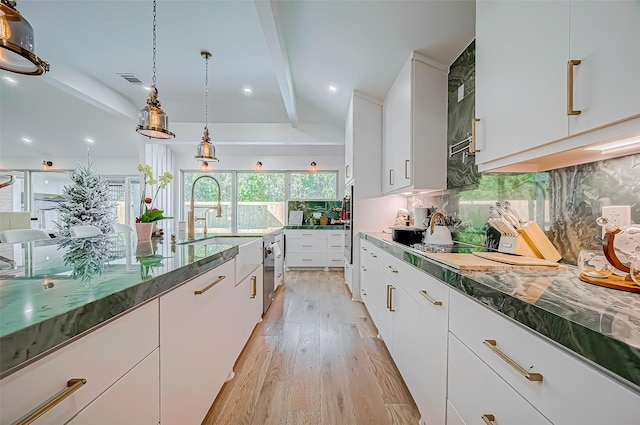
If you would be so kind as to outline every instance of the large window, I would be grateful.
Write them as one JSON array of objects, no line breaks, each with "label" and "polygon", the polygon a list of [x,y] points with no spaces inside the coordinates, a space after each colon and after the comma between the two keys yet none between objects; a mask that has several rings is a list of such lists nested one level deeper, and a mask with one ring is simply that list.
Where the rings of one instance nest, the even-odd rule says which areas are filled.
[{"label": "large window", "polygon": [[337,199],[337,172],[319,172],[315,173],[297,172],[290,173],[290,198],[294,200],[333,200]]},{"label": "large window", "polygon": [[[195,210],[196,219],[206,217],[206,220],[197,220],[195,224],[195,233],[203,234],[205,225],[209,234],[231,233],[246,234],[267,232],[284,226],[287,214],[286,207],[288,200],[337,200],[337,172],[325,172],[313,173],[284,171],[280,172],[239,172],[206,173],[219,181],[222,191],[222,218],[216,218],[217,187],[213,181],[206,178],[199,180],[194,190]],[[191,197],[191,190],[194,180],[204,173],[194,171],[183,171],[183,209],[181,219],[186,221]]]}]

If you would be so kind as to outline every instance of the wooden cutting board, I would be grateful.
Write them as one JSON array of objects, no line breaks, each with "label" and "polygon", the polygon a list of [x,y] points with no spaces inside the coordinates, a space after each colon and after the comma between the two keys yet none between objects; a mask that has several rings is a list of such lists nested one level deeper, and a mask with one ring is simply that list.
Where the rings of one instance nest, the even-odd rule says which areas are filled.
[{"label": "wooden cutting board", "polygon": [[485,259],[512,265],[525,266],[535,266],[539,268],[541,267],[549,269],[554,269],[565,268],[567,267],[552,261],[542,259],[495,252],[474,252],[472,255]]},{"label": "wooden cutting board", "polygon": [[424,256],[459,270],[476,271],[501,270],[558,270],[558,264],[553,267],[546,265],[529,265],[523,264],[517,265],[494,261],[471,254],[447,253],[423,253]]}]

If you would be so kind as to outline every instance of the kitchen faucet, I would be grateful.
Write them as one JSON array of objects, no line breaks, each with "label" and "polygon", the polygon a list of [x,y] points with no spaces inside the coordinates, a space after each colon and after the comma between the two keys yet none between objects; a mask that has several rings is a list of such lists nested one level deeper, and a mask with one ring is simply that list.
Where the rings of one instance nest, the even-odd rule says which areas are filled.
[{"label": "kitchen faucet", "polygon": [[210,178],[216,183],[218,190],[217,205],[216,210],[217,212],[216,217],[222,217],[221,200],[221,190],[219,182],[213,176],[205,174],[200,176],[195,179],[192,185],[191,190],[190,208],[188,212],[188,218],[187,216],[188,226],[187,238],[191,240],[195,238],[195,222],[198,220],[205,220],[205,230],[206,228],[206,210],[205,213],[205,217],[196,219],[195,216],[194,191],[196,184],[200,179],[205,178]]}]

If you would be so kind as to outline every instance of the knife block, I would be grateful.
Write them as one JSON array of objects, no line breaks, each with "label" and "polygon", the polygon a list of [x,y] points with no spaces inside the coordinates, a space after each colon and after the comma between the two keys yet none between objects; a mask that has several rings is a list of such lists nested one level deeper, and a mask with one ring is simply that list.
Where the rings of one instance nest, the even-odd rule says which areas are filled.
[{"label": "knife block", "polygon": [[543,257],[538,257],[534,250],[530,247],[526,240],[520,235],[516,237],[501,235],[499,242],[498,252],[520,255],[533,258],[541,258]]}]

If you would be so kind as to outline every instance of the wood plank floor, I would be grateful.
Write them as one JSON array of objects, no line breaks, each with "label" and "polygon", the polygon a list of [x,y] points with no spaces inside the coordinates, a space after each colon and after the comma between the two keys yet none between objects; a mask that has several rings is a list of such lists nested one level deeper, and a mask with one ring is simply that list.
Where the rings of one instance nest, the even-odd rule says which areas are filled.
[{"label": "wood plank floor", "polygon": [[202,425],[417,425],[420,417],[413,401],[383,342],[376,338],[377,331],[363,305],[352,301],[341,271],[288,271],[286,275],[286,283],[277,290],[274,300],[263,321],[256,328],[235,365],[235,378],[224,385]]}]

